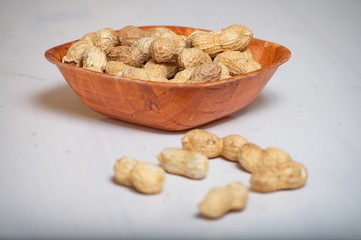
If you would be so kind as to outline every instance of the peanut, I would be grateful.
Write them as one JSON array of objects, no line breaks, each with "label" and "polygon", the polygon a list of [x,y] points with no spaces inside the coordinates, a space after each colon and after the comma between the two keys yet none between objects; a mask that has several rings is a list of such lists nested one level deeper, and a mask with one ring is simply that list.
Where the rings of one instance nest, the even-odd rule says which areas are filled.
[{"label": "peanut", "polygon": [[93,40],[95,35],[96,35],[96,32],[91,32],[89,33],[88,33],[82,36],[79,41],[85,41],[89,43],[90,45],[94,45],[94,44]]},{"label": "peanut", "polygon": [[157,157],[160,163],[161,167],[170,173],[185,176],[189,178],[196,179],[201,179],[205,177],[208,171],[208,158],[204,155],[200,153],[192,151],[182,149],[174,148],[165,148]]},{"label": "peanut", "polygon": [[210,218],[218,218],[224,215],[230,211],[238,211],[243,209],[246,205],[248,198],[248,190],[246,186],[239,182],[235,182],[223,187],[215,188],[208,192],[202,202],[198,205],[200,213],[203,217]]},{"label": "peanut", "polygon": [[128,68],[131,67],[120,61],[108,61],[105,67],[105,72],[109,74],[120,76],[122,76],[124,71]]},{"label": "peanut", "polygon": [[197,66],[203,63],[210,62],[212,62],[212,60],[209,56],[208,54],[204,53],[201,49],[195,48],[185,48],[180,54],[178,57],[178,63],[180,67],[184,69]]},{"label": "peanut", "polygon": [[169,82],[180,83],[186,83],[190,82],[191,76],[195,68],[196,67],[190,67],[178,72],[174,77],[172,80],[171,78]]},{"label": "peanut", "polygon": [[116,38],[114,30],[110,28],[105,28],[96,32],[96,33],[93,38],[93,44],[101,50],[105,52],[107,54],[114,48],[118,40]]},{"label": "peanut", "polygon": [[231,76],[229,72],[229,70],[224,64],[217,62],[217,63],[221,68],[221,75],[220,80],[230,78]]},{"label": "peanut", "polygon": [[132,158],[128,157],[122,157],[115,162],[114,169],[115,178],[116,182],[122,185],[135,188],[139,192],[147,194],[153,194],[158,193],[162,191],[165,179],[165,174],[164,170],[160,167],[151,163],[144,162],[140,162]]},{"label": "peanut", "polygon": [[155,39],[151,37],[143,37],[145,38],[141,38],[134,42],[131,46],[136,48],[140,50],[145,56],[146,57],[146,61],[147,61],[151,58],[150,57],[149,49],[151,42]]},{"label": "peanut", "polygon": [[168,79],[164,77],[159,76],[155,76],[153,75],[144,68],[127,67],[121,74],[121,76],[138,79],[143,80],[161,82],[168,82]]},{"label": "peanut", "polygon": [[142,193],[149,194],[153,194],[158,193],[162,191],[165,179],[165,174],[164,170],[160,167],[156,165],[149,163],[143,162],[145,163],[140,163],[136,165],[133,169],[130,174],[131,182],[134,188],[140,192]]},{"label": "peanut", "polygon": [[130,66],[136,67],[140,67],[144,65],[143,64],[147,59],[146,57],[138,48],[134,47],[121,46],[117,46],[110,51],[107,56],[109,60],[121,61]]},{"label": "peanut", "polygon": [[82,64],[84,69],[87,69],[100,72],[104,72],[107,61],[106,54],[96,46],[88,46],[84,51],[82,58]]},{"label": "peanut", "polygon": [[223,144],[223,148],[221,154],[224,157],[229,160],[234,161],[238,161],[238,153],[243,145],[249,142],[248,141],[246,138],[245,138],[239,135],[228,135],[230,136],[223,137],[222,140]]},{"label": "peanut", "polygon": [[307,179],[307,172],[305,167],[301,164],[293,161],[285,162],[273,166],[261,168],[253,172],[250,181],[253,190],[260,192],[269,192],[286,189],[294,189],[302,187],[306,183]]},{"label": "peanut", "polygon": [[151,32],[150,37],[154,38],[171,37],[175,36],[176,34],[172,31],[169,29],[165,27],[157,27],[151,30]]},{"label": "peanut", "polygon": [[216,31],[210,32],[200,31],[196,31],[190,34],[188,37],[191,42],[192,46],[196,47],[201,49],[212,57],[216,56],[217,54],[227,50],[237,50],[242,51],[247,48],[248,45],[253,36],[253,34],[251,30],[244,26],[238,25],[232,25],[226,28]]},{"label": "peanut", "polygon": [[114,167],[114,173],[116,182],[122,185],[132,187],[132,183],[131,181],[130,174],[133,169],[139,162],[139,161],[129,157],[123,157],[119,159],[118,159],[115,164]]},{"label": "peanut", "polygon": [[169,79],[173,77],[178,71],[178,65],[175,63],[159,63],[152,59],[151,59],[144,65],[144,69],[145,69],[151,74],[154,76],[157,76]]},{"label": "peanut", "polygon": [[214,158],[218,156],[219,156],[222,151],[223,147],[223,144],[222,139],[215,135],[200,129],[194,129],[196,130],[189,131],[181,140],[183,148],[187,150],[197,151],[205,155],[209,158]]},{"label": "peanut", "polygon": [[249,48],[246,49],[246,50],[242,52],[238,51],[226,51],[219,54],[215,57],[214,62],[221,63],[225,65],[229,70],[231,76],[232,75],[233,76],[250,72],[258,69],[262,66],[254,60],[252,56],[252,54]]},{"label": "peanut", "polygon": [[178,56],[185,47],[186,49],[186,43],[183,38],[177,35],[176,36],[168,37],[163,37],[157,38],[151,42],[149,49],[150,54],[153,59],[157,62],[161,63],[168,62],[176,62],[178,57]]},{"label": "peanut", "polygon": [[67,63],[71,62],[75,62],[77,67],[82,65],[82,60],[84,53],[85,49],[92,45],[87,41],[80,41],[80,40],[71,45],[71,46],[68,50],[66,55],[62,58],[62,62]]},{"label": "peanut", "polygon": [[245,170],[249,172],[253,172],[261,168],[274,166],[280,163],[288,162],[292,161],[292,160],[288,153],[280,149],[273,147],[268,148],[264,150],[256,144],[250,143],[245,143],[240,149],[238,153],[238,160],[240,164]]},{"label": "peanut", "polygon": [[136,41],[139,39],[146,37],[149,37],[151,33],[151,31],[141,29],[141,28],[135,26],[129,25],[130,26],[126,26],[119,30],[118,38],[120,42],[121,45],[126,46],[130,46]]},{"label": "peanut", "polygon": [[220,79],[221,78],[222,70],[221,66],[215,63],[211,62],[207,62],[202,64],[195,68],[191,75],[190,82],[196,83],[209,82],[216,81]]}]

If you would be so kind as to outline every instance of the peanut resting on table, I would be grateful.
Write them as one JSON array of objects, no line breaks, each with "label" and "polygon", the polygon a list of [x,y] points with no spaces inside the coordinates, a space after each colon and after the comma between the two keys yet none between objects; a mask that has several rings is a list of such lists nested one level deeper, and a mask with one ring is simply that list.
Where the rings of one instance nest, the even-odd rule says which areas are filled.
[{"label": "peanut resting on table", "polygon": [[138,191],[142,193],[149,194],[155,194],[161,192],[163,188],[165,178],[165,174],[164,170],[160,167],[151,163],[144,162],[140,162],[132,158],[128,157],[122,157],[115,162],[114,169],[115,179],[119,184],[130,187],[134,187]]},{"label": "peanut resting on table", "polygon": [[[87,33],[83,36],[69,48],[67,54],[61,59],[65,63],[74,63],[79,67],[90,70],[125,77],[157,82],[182,83],[199,83],[212,82],[257,70],[262,66],[253,59],[249,44],[253,36],[253,32],[245,26],[235,24],[223,29],[209,32],[197,30],[187,36],[179,35],[165,27],[156,27],[148,31],[133,25],[126,26],[117,31],[110,28],[104,28],[96,32]],[[107,67],[108,62],[118,61],[132,68],[127,68],[123,71],[111,69],[117,65],[112,63]]]},{"label": "peanut resting on table", "polygon": [[194,179],[201,179],[205,177],[208,171],[208,158],[204,155],[198,152],[185,150],[176,148],[166,148],[158,155],[158,159],[162,168],[163,168],[168,172],[173,174],[182,175]]},{"label": "peanut resting on table", "polygon": [[210,218],[218,218],[230,211],[237,211],[242,210],[245,206],[247,202],[248,196],[248,188],[240,182],[235,182],[223,187],[215,188],[208,192],[203,201],[198,205],[200,213],[203,217]]}]

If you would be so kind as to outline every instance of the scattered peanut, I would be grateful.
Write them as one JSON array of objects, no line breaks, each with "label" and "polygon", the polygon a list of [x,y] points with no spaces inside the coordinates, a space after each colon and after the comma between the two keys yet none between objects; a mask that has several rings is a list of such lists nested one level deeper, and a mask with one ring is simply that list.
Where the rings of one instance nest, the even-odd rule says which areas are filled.
[{"label": "scattered peanut", "polygon": [[198,129],[194,129],[196,130],[189,131],[181,140],[183,148],[187,150],[197,151],[205,155],[209,158],[213,158],[219,156],[222,151],[223,147],[223,144],[222,139],[215,135],[211,133]]},{"label": "scattered peanut", "polygon": [[238,160],[240,164],[245,170],[249,172],[253,172],[261,168],[274,166],[280,163],[293,161],[289,155],[289,154],[280,149],[272,147],[268,148],[265,150],[255,144],[251,143],[245,143],[240,149],[238,153]]},{"label": "scattered peanut", "polygon": [[248,190],[246,186],[239,182],[235,182],[230,184],[225,187],[215,188],[208,192],[203,201],[198,205],[199,209],[201,215],[207,218],[218,218],[224,215],[230,211],[237,211],[242,210],[245,206],[247,202],[248,198]]},{"label": "scattered peanut", "polygon": [[181,149],[175,148],[166,148],[157,156],[161,166],[163,168],[168,172],[174,174],[185,176],[189,178],[196,179],[201,179],[205,177],[208,171],[208,158],[204,155],[198,152]]},{"label": "scattered peanut", "polygon": [[133,169],[139,162],[139,161],[129,157],[123,157],[119,159],[115,162],[114,169],[115,181],[122,185],[131,187],[133,186],[131,181],[130,174]]},{"label": "scattered peanut", "polygon": [[307,179],[307,173],[306,169],[302,164],[292,161],[288,161],[273,166],[260,168],[253,172],[250,181],[253,190],[260,192],[270,192],[285,189],[294,189],[302,187],[306,183]]},{"label": "scattered peanut", "polygon": [[163,188],[165,177],[164,170],[160,167],[151,163],[144,162],[140,162],[132,158],[128,157],[122,157],[115,162],[114,169],[115,179],[119,184],[130,187],[133,187],[137,190],[142,193],[149,194],[153,194],[161,192]]},{"label": "scattered peanut", "polygon": [[136,165],[133,169],[130,174],[131,182],[135,189],[139,191],[140,192],[147,194],[153,194],[161,192],[163,188],[165,178],[165,174],[164,170],[160,167],[156,165],[149,163],[143,162],[145,163],[140,163]]},{"label": "scattered peanut", "polygon": [[246,138],[245,138],[239,135],[230,135],[222,138],[223,146],[222,152],[221,155],[227,159],[233,161],[238,161],[238,153],[243,145],[249,142],[248,141]]}]

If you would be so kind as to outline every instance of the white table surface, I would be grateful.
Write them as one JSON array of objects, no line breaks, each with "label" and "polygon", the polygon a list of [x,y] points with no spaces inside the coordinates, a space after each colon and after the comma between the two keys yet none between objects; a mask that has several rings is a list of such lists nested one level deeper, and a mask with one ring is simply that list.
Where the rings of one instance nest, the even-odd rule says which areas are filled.
[{"label": "white table surface", "polygon": [[[361,98],[360,43],[361,1],[141,1],[0,1],[0,239],[140,239],[361,239],[361,234],[361,158]],[[171,25],[190,26],[208,29],[219,29],[235,23],[246,25],[254,31],[255,37],[279,43],[289,48],[293,54],[291,60],[282,65],[257,99],[248,107],[225,118],[199,127],[223,137],[232,134],[238,134],[263,147],[276,146],[289,152],[295,161],[301,162],[308,168],[309,179],[305,187],[297,190],[263,194],[251,192],[247,206],[243,211],[230,213],[217,220],[207,220],[199,217],[197,205],[211,188],[225,185],[234,181],[241,181],[248,185],[250,175],[240,170],[236,164],[219,158],[210,160],[210,168],[206,179],[197,181],[178,176],[167,174],[163,193],[156,195],[146,196],[112,182],[113,164],[120,156],[129,155],[141,161],[157,162],[156,155],[165,147],[181,147],[180,140],[185,132],[167,132],[115,120],[92,111],[78,99],[55,66],[45,60],[43,53],[49,48],[78,38],[82,35],[106,27],[118,29],[126,25]]]}]

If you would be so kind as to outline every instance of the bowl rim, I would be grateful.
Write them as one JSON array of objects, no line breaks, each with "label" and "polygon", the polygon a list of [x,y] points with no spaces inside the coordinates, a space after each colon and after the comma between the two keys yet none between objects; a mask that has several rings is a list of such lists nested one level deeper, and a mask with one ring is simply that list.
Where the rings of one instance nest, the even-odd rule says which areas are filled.
[{"label": "bowl rim", "polygon": [[[225,82],[231,82],[239,80],[250,76],[254,76],[261,72],[263,72],[281,65],[288,61],[291,57],[291,51],[286,47],[280,44],[256,38],[252,38],[258,41],[261,41],[276,45],[282,48],[284,52],[283,56],[277,61],[271,64],[264,66],[257,70],[245,74],[233,76],[232,77],[215,81],[202,83],[173,83],[152,81],[114,75],[106,73],[103,73],[83,68],[65,63],[57,59],[52,52],[60,48],[64,48],[66,45],[73,44],[81,39],[75,40],[58,45],[51,48],[45,51],[44,56],[48,61],[58,66],[76,70],[97,75],[103,77],[111,78],[115,80],[129,81],[133,82],[135,81],[142,84],[160,85],[172,87],[190,87],[209,86],[221,84]],[[150,29],[158,27],[175,28],[185,28],[189,29],[205,31],[210,32],[211,30],[189,27],[180,26],[162,25],[149,25],[147,26],[139,26],[139,28],[146,29]],[[120,32],[120,28],[119,30],[113,30],[116,32]]]}]

